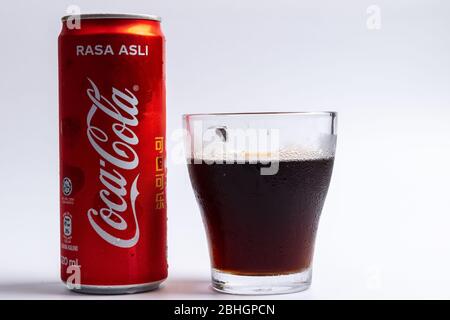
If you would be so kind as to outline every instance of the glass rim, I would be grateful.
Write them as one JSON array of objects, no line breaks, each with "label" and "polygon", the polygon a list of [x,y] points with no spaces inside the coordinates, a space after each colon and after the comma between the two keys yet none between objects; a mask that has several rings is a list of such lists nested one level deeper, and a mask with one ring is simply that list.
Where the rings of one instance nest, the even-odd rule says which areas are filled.
[{"label": "glass rim", "polygon": [[281,112],[275,111],[269,111],[267,112],[236,112],[200,113],[182,114],[183,119],[194,117],[222,117],[245,116],[282,116],[286,115],[286,116],[290,115],[303,116],[327,116],[336,117],[339,113],[335,111],[285,111],[287,112],[279,111]]}]

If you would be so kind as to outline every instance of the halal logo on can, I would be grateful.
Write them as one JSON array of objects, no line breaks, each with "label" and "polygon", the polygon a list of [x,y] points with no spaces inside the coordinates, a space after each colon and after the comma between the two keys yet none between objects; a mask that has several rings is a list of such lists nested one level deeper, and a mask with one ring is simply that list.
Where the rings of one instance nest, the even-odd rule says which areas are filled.
[{"label": "halal logo on can", "polygon": [[71,180],[67,177],[64,177],[63,182],[63,187],[62,185],[63,193],[65,196],[69,196],[72,192],[72,184]]},{"label": "halal logo on can", "polygon": [[70,213],[69,212],[65,212],[63,215],[63,232],[65,237],[70,237],[72,233],[72,217]]}]

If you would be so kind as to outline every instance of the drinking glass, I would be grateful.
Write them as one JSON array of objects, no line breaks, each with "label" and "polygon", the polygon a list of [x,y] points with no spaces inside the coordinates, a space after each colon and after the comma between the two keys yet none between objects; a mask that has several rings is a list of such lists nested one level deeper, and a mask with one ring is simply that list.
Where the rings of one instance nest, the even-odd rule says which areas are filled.
[{"label": "drinking glass", "polygon": [[182,116],[186,136],[185,143],[188,169],[192,185],[202,216],[208,241],[212,270],[212,287],[218,291],[239,294],[271,294],[295,292],[307,289],[311,284],[314,243],[319,220],[331,178],[335,153],[337,112],[276,112],[268,113],[188,114]]}]

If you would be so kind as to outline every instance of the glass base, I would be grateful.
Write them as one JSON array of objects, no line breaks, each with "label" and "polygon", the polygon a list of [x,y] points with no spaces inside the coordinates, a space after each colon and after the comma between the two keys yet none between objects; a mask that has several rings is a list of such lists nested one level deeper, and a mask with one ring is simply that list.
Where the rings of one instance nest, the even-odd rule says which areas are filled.
[{"label": "glass base", "polygon": [[216,269],[212,269],[212,285],[213,289],[224,293],[244,295],[261,295],[282,294],[298,292],[308,289],[311,283],[312,273],[311,267],[301,272],[288,274],[265,276],[253,276],[237,275],[220,271]]}]

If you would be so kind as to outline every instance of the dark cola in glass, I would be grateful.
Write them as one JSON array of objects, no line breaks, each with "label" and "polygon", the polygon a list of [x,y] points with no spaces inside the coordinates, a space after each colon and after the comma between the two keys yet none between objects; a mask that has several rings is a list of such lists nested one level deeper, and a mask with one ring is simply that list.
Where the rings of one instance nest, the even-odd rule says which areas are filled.
[{"label": "dark cola in glass", "polygon": [[[311,282],[311,270],[316,232],[332,174],[336,140],[336,114],[332,112],[304,113],[186,115],[183,121],[188,132],[187,147],[188,169],[194,192],[202,214],[210,249],[213,287],[222,292],[248,294],[262,294],[296,292],[308,288]],[[276,135],[276,149],[255,148],[260,142],[250,143],[248,138],[269,135]],[[233,135],[234,130],[240,133]]]}]

